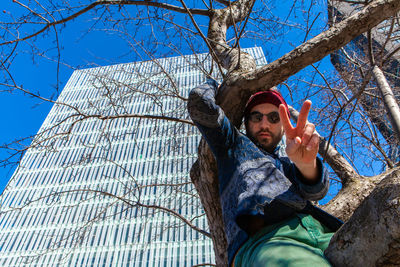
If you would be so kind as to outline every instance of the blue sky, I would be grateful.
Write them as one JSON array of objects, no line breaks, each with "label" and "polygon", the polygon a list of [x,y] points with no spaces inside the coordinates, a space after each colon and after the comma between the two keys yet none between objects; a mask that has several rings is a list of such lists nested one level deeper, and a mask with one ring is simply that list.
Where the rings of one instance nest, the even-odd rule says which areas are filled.
[{"label": "blue sky", "polygon": [[[97,21],[88,15],[85,15],[69,23],[59,36],[59,42],[63,48],[61,55],[64,63],[70,66],[60,65],[60,71],[57,77],[57,63],[40,56],[33,61],[28,50],[21,49],[22,53],[13,61],[12,70],[17,84],[23,84],[25,88],[35,92],[40,91],[42,96],[49,98],[53,97],[57,84],[60,91],[66,83],[74,69],[127,62],[137,60],[129,54],[125,54],[127,50],[131,49],[126,42],[112,34],[96,30],[86,35],[86,29],[92,26]],[[0,143],[5,144],[17,139],[33,135],[37,132],[51,108],[51,104],[24,95],[20,92],[13,91],[13,93],[1,92],[0,105],[2,131],[0,131]],[[242,47],[261,46],[266,54],[268,60],[272,61],[301,43],[304,38],[304,32],[298,31],[287,34],[286,39],[265,43],[255,40],[250,40],[241,43]],[[325,27],[327,14],[325,2],[321,0],[316,2],[315,10],[321,12],[314,26],[317,32],[321,32],[321,28]],[[20,9],[13,1],[6,0],[2,5],[2,16],[17,15]],[[13,168],[0,168],[0,191],[2,191],[13,172]],[[279,4],[280,13],[285,15],[290,8],[289,1]],[[328,58],[323,61],[327,68],[331,68]],[[46,39],[39,39],[37,44],[42,46]],[[5,151],[0,149],[0,157],[6,156]],[[318,10],[318,4],[323,6]]]},{"label": "blue sky", "polygon": [[[29,50],[21,49],[20,53],[11,66],[13,73],[13,77],[18,85],[22,85],[34,93],[39,92],[45,98],[54,98],[57,94],[56,88],[58,83],[58,92],[60,92],[75,69],[119,63],[116,61],[107,60],[121,57],[120,53],[127,49],[125,44],[120,40],[99,32],[93,32],[89,35],[85,35],[85,29],[94,23],[86,15],[74,21],[70,22],[59,37],[62,48],[61,54],[64,63],[70,66],[60,65],[60,72],[57,75],[57,63],[44,57],[36,56],[33,61]],[[15,140],[35,135],[52,107],[51,103],[27,96],[20,91],[13,91],[12,93],[6,92],[0,92],[0,108],[2,131],[0,131],[0,145],[7,144]],[[22,10],[18,5],[9,0],[2,2],[1,16],[8,16],[11,14],[15,17]],[[7,167],[0,167],[0,193],[10,178],[15,168]],[[0,148],[0,157],[5,158],[9,153]],[[39,40],[38,45],[42,45],[47,40]],[[112,43],[112,49],[110,49],[109,43]],[[3,86],[0,90],[7,90]],[[129,62],[126,58],[124,62]]]}]

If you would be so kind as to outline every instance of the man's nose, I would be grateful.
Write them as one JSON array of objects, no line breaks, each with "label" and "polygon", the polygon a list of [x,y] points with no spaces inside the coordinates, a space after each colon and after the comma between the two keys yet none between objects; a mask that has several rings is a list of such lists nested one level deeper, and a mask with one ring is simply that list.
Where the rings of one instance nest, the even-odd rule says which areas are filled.
[{"label": "man's nose", "polygon": [[261,121],[260,122],[260,127],[263,129],[268,129],[270,125],[270,122],[268,120],[266,116],[263,116]]}]

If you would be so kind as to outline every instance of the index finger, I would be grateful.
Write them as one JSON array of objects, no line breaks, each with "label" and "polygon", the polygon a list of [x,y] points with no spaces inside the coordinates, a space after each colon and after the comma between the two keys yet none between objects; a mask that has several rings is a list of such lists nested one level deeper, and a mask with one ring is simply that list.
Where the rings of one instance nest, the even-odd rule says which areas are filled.
[{"label": "index finger", "polygon": [[279,107],[279,113],[280,119],[282,123],[283,128],[287,137],[289,138],[293,138],[292,135],[293,135],[292,133],[294,129],[294,128],[291,123],[289,118],[288,115],[286,108],[283,104],[280,104]]},{"label": "index finger", "polygon": [[305,125],[306,125],[309,112],[312,104],[310,100],[306,100],[303,104],[299,114],[297,122],[296,129],[304,129]]}]

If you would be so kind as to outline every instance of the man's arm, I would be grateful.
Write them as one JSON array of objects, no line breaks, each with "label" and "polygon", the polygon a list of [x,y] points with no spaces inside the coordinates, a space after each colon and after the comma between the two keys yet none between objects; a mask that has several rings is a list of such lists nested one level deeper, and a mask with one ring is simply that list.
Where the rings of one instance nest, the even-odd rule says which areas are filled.
[{"label": "man's arm", "polygon": [[296,127],[293,127],[287,114],[286,108],[284,105],[280,105],[279,110],[280,116],[285,133],[287,142],[286,147],[286,152],[289,158],[296,166],[302,174],[306,184],[307,183],[311,184],[316,183],[320,175],[318,171],[316,159],[319,147],[319,135],[316,133],[314,124],[307,122],[308,113],[311,107],[311,101],[307,100],[304,103],[300,111]]},{"label": "man's arm", "polygon": [[297,166],[293,164],[293,168],[295,173],[295,183],[301,195],[306,199],[315,201],[323,198],[327,193],[329,189],[329,176],[327,171],[323,164],[321,159],[317,158],[316,160],[317,170],[317,179],[311,182],[305,178],[301,172],[297,167]]},{"label": "man's arm", "polygon": [[319,146],[319,136],[315,129],[315,125],[307,121],[308,114],[311,107],[311,101],[307,100],[304,103],[299,114],[296,127],[293,127],[288,117],[286,109],[284,105],[280,105],[279,112],[283,127],[285,132],[287,144],[286,147],[286,152],[289,158],[296,167],[295,169],[298,187],[305,198],[312,200],[317,200],[322,198],[327,193],[329,186],[329,179],[327,173],[324,169],[321,161],[317,159],[317,157]]},{"label": "man's arm", "polygon": [[228,147],[232,146],[237,132],[236,128],[231,123],[219,106],[215,104],[215,98],[216,90],[218,86],[217,82],[208,78],[207,82],[193,89],[190,93],[187,107],[190,116],[200,131],[210,147],[215,156],[217,156],[226,153]]}]

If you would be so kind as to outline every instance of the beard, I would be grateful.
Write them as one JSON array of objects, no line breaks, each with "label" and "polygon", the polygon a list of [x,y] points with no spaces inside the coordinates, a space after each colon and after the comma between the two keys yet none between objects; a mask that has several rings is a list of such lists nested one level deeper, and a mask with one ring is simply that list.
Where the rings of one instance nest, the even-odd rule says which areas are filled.
[{"label": "beard", "polygon": [[283,135],[283,132],[278,134],[274,134],[268,130],[261,130],[253,134],[251,132],[247,134],[250,139],[258,146],[266,151],[270,153],[273,153],[275,149],[281,140]]}]

